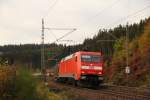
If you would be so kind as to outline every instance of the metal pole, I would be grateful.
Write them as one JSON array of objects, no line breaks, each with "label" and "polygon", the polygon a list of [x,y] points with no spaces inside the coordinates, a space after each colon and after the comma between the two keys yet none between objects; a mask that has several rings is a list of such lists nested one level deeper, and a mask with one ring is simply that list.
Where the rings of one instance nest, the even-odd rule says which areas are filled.
[{"label": "metal pole", "polygon": [[129,64],[128,51],[128,24],[127,22],[126,33],[126,66],[130,65]]},{"label": "metal pole", "polygon": [[44,19],[42,19],[42,30],[41,41],[42,39],[41,46],[41,71],[43,72],[45,69],[45,61],[44,57],[45,59],[44,54]]},{"label": "metal pole", "polygon": [[127,75],[127,79],[128,77],[129,72],[130,73],[129,60],[129,44],[128,46],[129,38],[129,33],[128,24],[127,22],[126,31],[126,66],[125,71]]}]

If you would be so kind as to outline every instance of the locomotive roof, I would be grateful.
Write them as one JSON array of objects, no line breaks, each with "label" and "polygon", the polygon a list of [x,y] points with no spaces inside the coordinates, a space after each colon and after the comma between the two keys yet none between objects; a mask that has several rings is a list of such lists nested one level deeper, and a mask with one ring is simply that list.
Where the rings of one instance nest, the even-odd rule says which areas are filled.
[{"label": "locomotive roof", "polygon": [[[79,51],[79,53],[84,54],[99,54],[97,55],[101,54],[100,55],[103,53],[99,52],[95,52],[83,51]],[[76,53],[78,53],[77,51]]]},{"label": "locomotive roof", "polygon": [[88,54],[101,55],[101,52],[95,52],[83,51],[80,51],[76,52],[65,57],[60,60],[63,61],[73,58],[76,54],[80,53],[81,54]]}]

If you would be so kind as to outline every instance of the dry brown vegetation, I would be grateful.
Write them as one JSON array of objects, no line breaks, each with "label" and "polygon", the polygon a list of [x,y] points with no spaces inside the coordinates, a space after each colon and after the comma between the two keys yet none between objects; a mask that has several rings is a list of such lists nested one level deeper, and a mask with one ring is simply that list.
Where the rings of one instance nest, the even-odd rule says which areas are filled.
[{"label": "dry brown vegetation", "polygon": [[8,67],[9,66],[4,66],[2,67],[1,65],[0,70],[0,99],[11,98],[13,97],[13,91],[14,87],[12,86],[14,86],[15,74],[16,74],[14,68]]},{"label": "dry brown vegetation", "polygon": [[120,43],[116,43],[115,52],[110,65],[109,67],[106,67],[106,74],[107,80],[110,82],[114,82],[112,83],[120,85],[137,86],[148,86],[149,88],[150,80],[150,20],[146,23],[145,27],[144,32],[141,36],[135,38],[134,40],[130,41],[129,46],[129,64],[131,69],[131,73],[127,76],[125,73],[126,61],[126,56],[125,43],[125,39],[120,39]]}]

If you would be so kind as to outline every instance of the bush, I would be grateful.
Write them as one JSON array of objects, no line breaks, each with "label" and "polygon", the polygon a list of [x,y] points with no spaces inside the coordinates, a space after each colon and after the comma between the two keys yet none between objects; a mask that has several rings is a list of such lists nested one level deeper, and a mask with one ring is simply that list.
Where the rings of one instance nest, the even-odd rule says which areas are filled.
[{"label": "bush", "polygon": [[[44,94],[40,94],[38,90],[37,92],[38,83],[37,85],[37,80],[33,78],[32,74],[28,71],[25,69],[19,69],[21,70],[17,71],[17,75],[15,85],[16,83],[15,87],[16,85],[16,96],[17,100],[47,100],[48,96],[47,98]],[[43,92],[42,89],[41,91]]]},{"label": "bush", "polygon": [[15,94],[16,96],[16,100],[84,100],[81,97],[69,92],[69,91],[64,90],[59,92],[56,92],[56,93],[52,91],[49,91],[47,87],[40,81],[39,81],[33,77],[31,73],[27,70],[25,69],[21,69],[17,71],[17,75],[15,83],[16,89]]}]

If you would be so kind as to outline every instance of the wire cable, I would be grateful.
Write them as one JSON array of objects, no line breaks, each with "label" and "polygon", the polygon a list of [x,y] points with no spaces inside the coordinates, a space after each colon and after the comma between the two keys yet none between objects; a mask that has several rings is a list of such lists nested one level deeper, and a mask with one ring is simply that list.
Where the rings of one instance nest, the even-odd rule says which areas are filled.
[{"label": "wire cable", "polygon": [[65,34],[59,38],[55,41],[54,42],[54,43],[60,40],[73,33],[76,29],[73,29],[73,30]]},{"label": "wire cable", "polygon": [[[119,19],[119,20],[116,21],[111,24],[110,24],[106,27],[109,27],[116,24],[117,23],[127,19],[133,16],[134,16],[139,13],[142,12],[147,9],[150,8],[150,5],[149,5],[145,7],[144,8],[137,11],[124,17]],[[106,10],[112,7],[117,3],[121,1],[122,0],[118,0],[116,1],[111,5],[109,5],[107,9],[105,8],[100,12],[96,15],[94,16],[96,17],[102,13],[103,13],[104,10],[106,9]],[[118,38],[110,33],[109,35],[110,35],[115,39],[116,39]],[[97,32],[98,31],[94,32],[94,34],[97,33]],[[93,36],[93,33],[91,33],[92,34]],[[94,17],[93,16],[93,18],[94,18]]]},{"label": "wire cable", "polygon": [[116,24],[117,23],[118,23],[131,17],[137,15],[137,14],[142,12],[147,9],[150,8],[150,5],[149,5],[145,7],[144,8],[137,11],[122,18],[121,18],[118,20],[107,26],[109,27]]},{"label": "wire cable", "polygon": [[85,23],[84,23],[78,27],[84,27],[84,26],[88,24],[86,23],[88,23],[94,19],[105,11],[111,8],[121,1],[122,0],[117,0],[115,1],[111,4],[107,6],[100,11],[96,14],[93,16],[87,19],[89,20]]},{"label": "wire cable", "polygon": [[115,5],[121,1],[122,0],[116,0],[116,1],[106,7],[99,12],[97,14],[90,18],[91,20],[96,17],[103,13],[105,11],[111,8]]},{"label": "wire cable", "polygon": [[[140,13],[149,8],[150,8],[150,5],[147,6],[142,9],[135,11],[137,12],[133,12],[133,13],[128,15],[124,17],[119,19],[119,20],[116,21],[111,24],[110,24],[106,27],[110,27],[115,25],[120,22],[125,20],[138,14],[139,13]],[[110,35],[115,39],[117,39],[117,37],[110,33],[109,35]],[[91,33],[92,35],[94,34],[92,33]],[[97,32],[97,31],[96,30],[96,32]],[[95,33],[95,32],[94,31],[94,33]]]},{"label": "wire cable", "polygon": [[[111,8],[120,2],[121,2],[121,0],[117,0],[115,1],[109,5],[104,8],[95,15],[88,19],[88,22],[81,24],[83,25],[78,26],[80,27],[84,27],[84,26],[88,24],[86,23],[88,23],[101,14],[105,11]],[[80,29],[81,29],[82,28],[80,28]],[[79,30],[79,29],[78,28],[78,30]],[[97,31],[96,30],[96,32],[97,32]],[[94,31],[94,33],[95,33],[95,32]],[[93,34],[93,33],[92,32],[92,34]],[[114,38],[115,38],[115,37],[114,36]]]},{"label": "wire cable", "polygon": [[49,12],[55,7],[59,0],[55,0],[53,4],[48,8],[47,12],[43,17],[44,19],[47,15],[48,17]]},{"label": "wire cable", "polygon": [[[94,16],[90,18],[89,17],[88,23],[89,21],[90,20],[91,20],[103,13],[104,11],[111,8],[115,5],[120,1],[122,0],[116,0],[115,2],[109,5],[103,9]],[[55,39],[57,40],[53,42],[56,42],[64,38],[73,32],[70,32],[57,39]],[[54,4],[53,2],[53,6],[52,4],[48,10],[49,11],[53,9],[54,7],[58,2],[58,0],[55,0]],[[49,15],[48,14],[47,12],[46,16],[45,14],[43,18],[44,18]],[[87,24],[86,22],[84,25]],[[81,25],[81,27],[82,27],[82,26]],[[73,29],[73,31],[74,31],[74,30]],[[56,38],[56,37],[55,36],[55,38]]]},{"label": "wire cable", "polygon": [[57,39],[56,35],[51,31],[53,30],[50,30],[50,32],[56,40],[57,40]]}]

